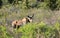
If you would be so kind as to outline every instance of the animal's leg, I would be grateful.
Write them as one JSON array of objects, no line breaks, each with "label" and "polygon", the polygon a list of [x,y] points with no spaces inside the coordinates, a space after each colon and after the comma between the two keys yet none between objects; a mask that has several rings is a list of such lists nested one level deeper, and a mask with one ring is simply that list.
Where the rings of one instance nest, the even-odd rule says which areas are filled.
[{"label": "animal's leg", "polygon": [[16,28],[16,25],[14,25],[13,28]]},{"label": "animal's leg", "polygon": [[17,29],[20,27],[18,24]]}]

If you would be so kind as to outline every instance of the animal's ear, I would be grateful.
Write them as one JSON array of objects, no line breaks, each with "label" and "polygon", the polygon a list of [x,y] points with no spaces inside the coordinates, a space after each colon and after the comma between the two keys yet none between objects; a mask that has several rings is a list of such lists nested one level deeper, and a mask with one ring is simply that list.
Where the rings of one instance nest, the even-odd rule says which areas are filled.
[{"label": "animal's ear", "polygon": [[34,14],[31,16],[34,17]]}]

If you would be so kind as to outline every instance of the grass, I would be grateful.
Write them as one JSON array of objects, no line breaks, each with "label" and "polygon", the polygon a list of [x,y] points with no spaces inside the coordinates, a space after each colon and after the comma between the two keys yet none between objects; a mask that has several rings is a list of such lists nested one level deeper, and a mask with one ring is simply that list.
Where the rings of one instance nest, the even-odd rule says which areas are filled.
[{"label": "grass", "polygon": [[[21,38],[60,38],[60,28],[59,30],[60,26],[59,28],[60,24],[58,22],[53,26],[49,26],[44,23],[45,22],[39,22],[41,23],[36,24],[38,23],[29,23],[24,26],[20,27],[17,31],[17,29],[13,31],[14,33],[12,37],[11,35],[13,34],[9,34],[7,30],[6,32],[7,28],[4,26],[0,26],[0,34],[3,34],[5,35],[0,35],[1,37],[2,38],[2,37],[6,38],[10,37],[10,38],[14,37]],[[1,33],[1,31],[2,31],[2,32]]]},{"label": "grass", "polygon": [[[60,38],[59,36],[60,36],[60,24],[59,23],[60,23],[60,11],[52,11],[49,9],[38,8],[38,9],[37,8],[31,8],[31,9],[21,9],[18,5],[17,6],[7,5],[4,6],[0,9],[0,24],[1,26],[0,26],[0,34],[4,34],[4,35],[0,35],[1,36],[1,38],[7,38],[9,37],[12,38],[12,37],[17,37],[20,38],[21,37],[21,38],[38,38],[41,37],[41,38]],[[11,23],[13,20],[16,20],[16,19],[21,19],[27,16],[27,15],[31,15],[34,14],[33,23],[28,23],[28,24],[26,24],[25,26],[20,27],[18,30],[14,30],[13,33],[11,33],[11,30],[10,31],[6,29],[10,29],[11,27],[10,26],[11,26]],[[6,24],[8,25],[6,26]],[[10,28],[7,27],[10,27]],[[3,23],[1,24],[1,23]],[[42,21],[42,22],[41,22]],[[6,30],[7,30],[7,31]]]}]

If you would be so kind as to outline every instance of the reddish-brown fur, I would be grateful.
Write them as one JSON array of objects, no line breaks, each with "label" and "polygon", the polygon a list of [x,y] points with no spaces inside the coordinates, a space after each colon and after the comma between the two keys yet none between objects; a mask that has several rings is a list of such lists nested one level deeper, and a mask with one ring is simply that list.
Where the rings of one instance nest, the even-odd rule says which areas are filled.
[{"label": "reddish-brown fur", "polygon": [[24,18],[21,20],[14,20],[12,23],[12,27],[16,28],[17,26],[18,28],[23,25],[24,25],[29,22],[32,22],[32,17],[34,16],[30,17],[29,16],[25,18]]}]

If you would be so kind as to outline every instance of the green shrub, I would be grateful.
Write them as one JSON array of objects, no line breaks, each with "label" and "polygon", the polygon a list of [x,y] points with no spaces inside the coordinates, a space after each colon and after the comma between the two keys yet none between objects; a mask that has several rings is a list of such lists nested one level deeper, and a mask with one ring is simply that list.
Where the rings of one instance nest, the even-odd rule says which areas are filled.
[{"label": "green shrub", "polygon": [[12,38],[12,36],[6,31],[6,27],[2,26],[0,26],[0,38]]},{"label": "green shrub", "polygon": [[22,26],[19,30],[18,28],[18,33],[21,32],[22,32],[22,34],[21,38],[35,38],[39,37],[43,38],[41,37],[46,38],[53,38],[58,37],[56,35],[56,31],[57,31],[55,27],[51,26],[48,26],[44,23],[42,22],[38,24],[32,24],[30,23],[24,26]]},{"label": "green shrub", "polygon": [[[19,28],[17,31],[17,29],[13,32],[15,33],[14,36],[13,36],[6,31],[7,30],[5,26],[0,26],[0,38],[11,38],[15,36],[16,37],[18,37],[18,34],[19,34],[19,37],[20,38],[60,38],[59,35],[60,37],[60,24],[58,22],[53,26],[49,26],[44,23],[45,22],[41,22],[39,23],[29,23]],[[19,33],[21,33],[20,35]],[[21,37],[20,36],[21,35]]]}]

